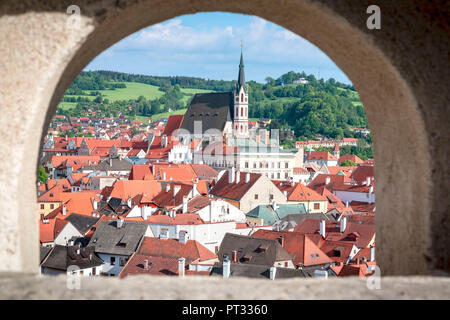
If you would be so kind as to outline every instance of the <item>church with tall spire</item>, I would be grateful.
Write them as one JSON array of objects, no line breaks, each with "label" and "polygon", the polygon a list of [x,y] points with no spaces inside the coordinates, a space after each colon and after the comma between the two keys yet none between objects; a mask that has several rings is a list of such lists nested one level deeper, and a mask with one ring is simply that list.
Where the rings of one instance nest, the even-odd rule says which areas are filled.
[{"label": "church with tall spire", "polygon": [[235,137],[233,138],[245,139],[249,138],[248,111],[249,99],[248,101],[249,88],[245,81],[244,61],[242,48],[241,44],[241,52],[237,82],[231,92],[224,92],[202,93],[195,94],[184,116],[181,124],[181,128],[193,134],[198,134],[201,127],[201,133],[205,136],[216,136],[220,133],[224,138]]},{"label": "church with tall spire", "polygon": [[243,56],[242,47],[241,50],[241,54],[239,68],[238,80],[235,86],[233,94],[234,110],[233,133],[236,138],[248,138],[249,134],[248,129],[248,86],[245,82],[245,77]]}]

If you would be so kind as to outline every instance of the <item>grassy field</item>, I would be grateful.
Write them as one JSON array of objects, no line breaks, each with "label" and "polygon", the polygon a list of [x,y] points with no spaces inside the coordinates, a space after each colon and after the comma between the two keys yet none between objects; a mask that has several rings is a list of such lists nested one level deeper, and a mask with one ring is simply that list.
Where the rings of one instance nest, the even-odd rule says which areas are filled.
[{"label": "grassy field", "polygon": [[[125,88],[118,88],[114,90],[98,90],[103,95],[104,99],[107,99],[112,102],[114,101],[123,100],[136,99],[140,96],[144,96],[147,100],[153,100],[159,98],[164,95],[164,92],[160,91],[159,87],[151,85],[141,83],[133,82],[124,82],[127,87]],[[213,92],[212,90],[208,90],[191,88],[181,88],[181,90],[184,95],[182,99],[183,103],[187,103],[192,96],[196,93],[204,93]],[[66,97],[72,97],[79,98],[77,97],[87,98],[91,101],[95,99],[95,96],[83,95],[85,96],[73,95],[66,95]],[[71,108],[75,107],[77,103],[65,102],[64,105],[64,109]],[[86,90],[86,94],[90,92],[89,90]],[[61,103],[60,105],[57,107],[61,107]]]},{"label": "grassy field", "polygon": [[[132,99],[136,99],[140,96],[143,96],[148,99],[151,100],[158,98],[164,95],[164,92],[160,91],[157,86],[134,82],[125,82],[127,88],[118,88],[114,90],[98,90],[104,97],[110,101],[125,100]],[[84,95],[86,96],[80,96],[82,97],[90,99],[91,101],[95,99],[95,96]],[[66,97],[73,97],[78,98],[78,95],[66,95]],[[86,90],[86,94],[90,92],[89,90]]]},{"label": "grassy field", "polygon": [[58,106],[58,108],[62,108],[64,110],[72,108],[75,108],[77,103],[75,102],[65,102],[62,104],[61,102]]}]

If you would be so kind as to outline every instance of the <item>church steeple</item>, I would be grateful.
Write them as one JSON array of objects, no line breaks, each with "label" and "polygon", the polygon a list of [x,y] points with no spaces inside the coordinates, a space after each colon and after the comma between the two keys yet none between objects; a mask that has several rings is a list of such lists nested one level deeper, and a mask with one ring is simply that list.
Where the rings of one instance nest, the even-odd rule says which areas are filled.
[{"label": "church steeple", "polygon": [[240,138],[248,138],[249,134],[248,129],[248,87],[245,83],[244,66],[242,47],[242,41],[241,43],[241,55],[240,59],[238,80],[234,90],[233,99],[234,103],[233,124],[233,136]]},{"label": "church steeple", "polygon": [[245,92],[246,90],[245,85],[245,81],[244,64],[243,57],[242,44],[242,40],[241,42],[241,52],[239,68],[238,80],[237,87],[237,91],[238,91],[242,88],[240,87],[244,87]]}]

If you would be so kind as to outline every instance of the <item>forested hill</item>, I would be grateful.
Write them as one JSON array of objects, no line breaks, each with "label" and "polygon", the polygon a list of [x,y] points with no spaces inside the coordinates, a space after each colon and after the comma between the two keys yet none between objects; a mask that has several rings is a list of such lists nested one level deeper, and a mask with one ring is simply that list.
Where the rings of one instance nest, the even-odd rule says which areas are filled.
[{"label": "forested hill", "polygon": [[[250,95],[249,100],[249,118],[270,118],[274,120],[272,127],[290,128],[295,130],[296,139],[313,139],[321,136],[331,138],[353,137],[352,127],[367,127],[367,120],[359,96],[352,86],[338,82],[333,79],[323,80],[318,80],[312,75],[290,71],[276,79],[267,77],[264,84],[252,81],[248,82]],[[123,115],[138,117],[149,117],[164,112],[178,110],[182,113],[196,92],[229,91],[234,87],[235,81],[213,80],[199,78],[178,76],[170,77],[161,77],[131,74],[108,71],[89,71],[81,73],[67,90],[64,97],[65,106],[58,109],[58,114],[73,115],[83,115],[94,106],[106,113],[114,116],[120,111]],[[306,78],[308,84],[294,84],[293,81],[301,77]]]}]

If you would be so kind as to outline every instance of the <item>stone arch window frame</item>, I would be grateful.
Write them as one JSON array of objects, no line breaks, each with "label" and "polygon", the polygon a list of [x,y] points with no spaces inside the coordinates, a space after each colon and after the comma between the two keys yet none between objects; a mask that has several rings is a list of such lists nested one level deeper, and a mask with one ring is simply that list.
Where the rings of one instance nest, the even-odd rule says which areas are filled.
[{"label": "stone arch window frame", "polygon": [[[89,3],[79,0],[85,7],[81,19],[82,31],[72,35],[64,26],[65,19],[54,19],[53,23],[60,32],[49,35],[44,41],[45,28],[40,29],[36,21],[31,22],[43,42],[20,39],[8,40],[10,45],[5,49],[4,60],[13,59],[16,48],[24,48],[23,52],[35,52],[21,55],[20,68],[11,73],[6,70],[5,76],[0,77],[0,87],[22,82],[21,86],[29,88],[28,94],[22,97],[14,97],[8,92],[2,93],[7,105],[17,107],[13,113],[5,106],[0,127],[7,127],[6,120],[13,125],[20,122],[14,114],[22,114],[21,122],[26,131],[19,137],[4,132],[5,145],[14,146],[14,153],[19,156],[12,163],[9,158],[5,158],[4,166],[10,165],[12,176],[16,176],[9,187],[12,193],[21,191],[25,197],[18,207],[24,214],[12,211],[9,218],[2,217],[2,222],[10,222],[0,236],[0,242],[15,254],[6,255],[1,270],[36,271],[30,262],[37,260],[38,253],[36,248],[37,226],[32,220],[35,195],[31,196],[34,185],[30,178],[36,166],[24,159],[35,158],[40,151],[39,142],[35,140],[35,133],[46,128],[64,91],[76,76],[94,57],[119,40],[142,28],[183,14],[204,11],[226,11],[257,15],[285,27],[315,44],[333,59],[336,63],[352,80],[365,106],[367,115],[373,133],[378,193],[377,216],[377,260],[386,274],[406,274],[427,273],[430,267],[448,265],[449,258],[438,251],[448,243],[449,235],[440,235],[441,244],[434,242],[433,230],[440,230],[437,222],[446,219],[436,199],[446,191],[447,182],[436,182],[437,187],[428,183],[440,173],[437,165],[432,165],[432,155],[445,154],[447,146],[441,151],[435,151],[433,138],[436,129],[425,128],[435,115],[425,115],[422,111],[427,108],[430,97],[419,92],[422,84],[414,84],[406,66],[395,60],[394,47],[389,47],[389,40],[383,40],[375,33],[371,33],[365,28],[364,13],[357,17],[332,5],[332,1],[324,1],[320,5],[316,2],[287,0],[282,6],[273,7],[270,3],[259,4],[256,0],[250,0],[244,5],[236,0],[231,0],[226,3],[216,3],[205,0],[196,0],[188,7],[182,8],[170,0],[151,10],[151,14],[146,17],[138,15],[151,7],[151,0],[126,5],[119,10],[115,8],[104,8],[103,12],[94,8],[101,1]],[[37,53],[36,45],[51,45],[70,36],[71,40],[54,49],[51,57],[46,53]],[[17,15],[13,18],[18,22],[9,26],[2,17],[0,23],[5,29],[3,36],[13,33],[26,17]],[[12,244],[6,244],[5,233],[17,234],[18,230],[28,234],[28,239],[22,237]],[[405,218],[409,226],[400,232],[392,232],[392,225],[403,223]],[[407,203],[411,192],[424,195],[419,203],[415,198]],[[47,10],[58,14],[65,13],[57,6],[53,10],[51,4]],[[33,63],[33,54],[41,55],[40,65]],[[0,181],[9,181],[5,173],[0,173]],[[27,105],[29,115],[23,112],[20,105]],[[421,172],[413,177],[401,172]],[[404,147],[401,142],[410,140],[415,142]],[[323,31],[333,29],[333,38]],[[393,174],[397,178],[389,185],[388,181]],[[313,21],[320,21],[322,27],[314,29],[317,24]],[[398,191],[403,186],[409,186],[406,191]],[[389,114],[387,121],[379,116]],[[17,202],[8,199],[13,208]],[[401,160],[414,159],[413,164]],[[397,241],[401,236],[409,241]],[[339,48],[346,48],[345,53],[339,52]],[[432,250],[432,258],[425,255]],[[386,141],[396,146],[390,148]],[[363,12],[361,4],[355,4]],[[366,71],[357,73],[362,68]]]}]

